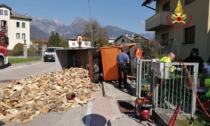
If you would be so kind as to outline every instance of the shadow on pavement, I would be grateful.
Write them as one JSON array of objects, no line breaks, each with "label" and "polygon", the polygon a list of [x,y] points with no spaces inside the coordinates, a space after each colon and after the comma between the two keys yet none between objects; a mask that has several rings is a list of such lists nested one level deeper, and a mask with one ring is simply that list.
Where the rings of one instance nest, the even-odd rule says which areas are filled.
[{"label": "shadow on pavement", "polygon": [[111,81],[106,84],[108,84],[112,85],[117,89],[121,91],[130,95],[131,95],[131,92],[129,86],[128,87],[124,87],[123,83],[121,88],[118,88],[118,81]]},{"label": "shadow on pavement", "polygon": [[7,68],[11,66],[11,63],[9,63],[3,66],[5,67],[3,68]]},{"label": "shadow on pavement", "polygon": [[6,125],[5,124],[5,123],[1,121],[0,122],[0,126]]},{"label": "shadow on pavement", "polygon": [[100,115],[96,114],[91,114],[84,116],[82,119],[82,120],[85,126],[104,126],[108,123],[107,122],[106,118]]}]

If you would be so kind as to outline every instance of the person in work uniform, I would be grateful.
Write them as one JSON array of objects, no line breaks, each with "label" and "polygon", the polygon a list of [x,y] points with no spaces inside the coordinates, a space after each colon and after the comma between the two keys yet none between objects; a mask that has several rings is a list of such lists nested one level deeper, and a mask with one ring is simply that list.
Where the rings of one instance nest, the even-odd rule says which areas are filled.
[{"label": "person in work uniform", "polygon": [[[163,94],[158,96],[159,98],[158,103],[158,105],[159,103],[162,108],[164,104],[163,104],[165,99],[168,94],[167,89],[169,88],[168,85],[168,81],[169,81],[168,79],[166,83],[166,80],[164,83],[166,84],[162,85],[163,81],[163,79],[158,79],[158,81],[161,86],[162,87],[159,87],[163,89],[158,90],[158,94]],[[162,62],[170,63],[170,62],[174,61],[175,57],[175,54],[171,52],[169,53],[168,54],[168,55],[161,58],[159,61]],[[174,72],[176,68],[175,66],[171,65],[169,69],[170,73]]]},{"label": "person in work uniform", "polygon": [[[123,77],[124,82],[123,80],[124,87],[127,87],[127,72],[126,65],[129,64],[130,59],[127,53],[126,52],[126,46],[124,49],[124,46],[121,50],[123,51],[117,55],[118,72],[118,84],[119,82],[118,88],[121,88],[122,78],[122,72],[123,74],[124,79]],[[129,48],[128,46],[127,48]]]},{"label": "person in work uniform", "polygon": [[[163,57],[158,61],[163,62],[170,62],[174,61],[175,57],[175,54],[171,52],[166,56]],[[176,68],[177,67],[171,66],[170,68],[170,72],[174,72],[174,71]]]},{"label": "person in work uniform", "polygon": [[203,61],[202,57],[199,56],[199,50],[197,48],[193,48],[190,53],[190,57],[189,55],[184,61],[185,62],[192,62],[199,63],[199,73],[202,73],[202,68],[203,70],[204,64],[203,66],[204,60]]}]

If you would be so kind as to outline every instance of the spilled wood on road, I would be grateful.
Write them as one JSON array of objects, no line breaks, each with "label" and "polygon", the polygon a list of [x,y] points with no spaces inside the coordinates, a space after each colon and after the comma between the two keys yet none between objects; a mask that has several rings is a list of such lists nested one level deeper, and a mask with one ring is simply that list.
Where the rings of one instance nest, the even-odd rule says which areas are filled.
[{"label": "spilled wood on road", "polygon": [[[30,121],[35,117],[42,113],[47,113],[51,111],[65,111],[70,109],[73,107],[81,106],[85,105],[88,101],[93,100],[92,94],[98,89],[98,86],[90,81],[89,74],[87,70],[80,68],[69,68],[71,69],[66,69],[52,73],[45,74],[36,76],[30,76],[30,77],[18,80],[13,80],[10,84],[0,88],[0,120],[7,122],[13,122],[24,123]],[[67,94],[75,94],[74,98],[70,100],[66,98]]]}]

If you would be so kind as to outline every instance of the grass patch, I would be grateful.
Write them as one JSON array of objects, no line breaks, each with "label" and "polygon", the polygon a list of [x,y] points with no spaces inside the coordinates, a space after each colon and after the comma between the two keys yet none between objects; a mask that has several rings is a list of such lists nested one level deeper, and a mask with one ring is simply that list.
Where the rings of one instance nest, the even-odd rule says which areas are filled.
[{"label": "grass patch", "polygon": [[[199,118],[194,121],[194,126],[209,126],[209,121],[207,120],[201,119],[203,118]],[[207,123],[207,121],[208,121],[208,122]]]},{"label": "grass patch", "polygon": [[[200,118],[196,119],[195,119],[193,123],[193,126],[209,126],[209,123],[204,120]],[[181,120],[177,119],[177,124],[180,126],[189,126],[190,119],[189,121],[189,119],[183,120]]]},{"label": "grass patch", "polygon": [[41,60],[41,58],[9,58],[9,63],[13,64],[16,63],[22,63],[36,61]]},{"label": "grass patch", "polygon": [[177,119],[177,124],[180,126],[189,126],[189,121],[190,123],[189,119],[183,120]]}]

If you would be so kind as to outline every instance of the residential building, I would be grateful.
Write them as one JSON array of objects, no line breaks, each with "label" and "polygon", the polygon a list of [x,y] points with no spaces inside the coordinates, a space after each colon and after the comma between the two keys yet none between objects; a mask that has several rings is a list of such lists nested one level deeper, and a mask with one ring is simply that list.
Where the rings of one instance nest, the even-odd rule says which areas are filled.
[{"label": "residential building", "polygon": [[149,40],[145,38],[144,37],[139,35],[138,37],[135,37],[133,33],[131,36],[131,38],[126,32],[125,34],[120,36],[114,40],[113,44],[116,45],[126,44],[135,42],[136,44],[137,42],[137,47],[141,47],[141,42],[144,42]]},{"label": "residential building", "polygon": [[9,39],[9,43],[8,50],[12,50],[14,46],[18,43],[26,43],[28,46],[29,48],[30,42],[30,21],[33,20],[29,17],[25,15],[23,15],[13,12],[11,8],[9,6],[2,4],[0,4],[0,31],[2,31],[7,35]]},{"label": "residential building", "polygon": [[74,48],[79,47],[87,47],[85,48],[90,47],[91,47],[91,42],[89,41],[84,41],[82,36],[80,35],[76,36],[78,37],[73,37],[69,39],[68,40],[68,47]]},{"label": "residential building", "polygon": [[50,42],[46,39],[37,38],[31,41],[31,42],[36,45],[40,44],[41,45],[43,44],[46,45]]},{"label": "residential building", "polygon": [[113,37],[109,37],[108,42],[108,43],[112,43],[111,44],[117,39]]},{"label": "residential building", "polygon": [[[166,45],[171,42],[172,44],[172,50],[177,55],[178,59],[182,60],[189,56],[191,49],[195,47],[199,49],[199,54],[206,62],[210,54],[210,0],[156,0],[156,14],[152,16],[146,20],[146,31],[155,31],[155,39],[157,40],[164,45]],[[143,4],[141,5],[148,7],[150,2],[153,2],[154,0],[149,0],[145,0]],[[176,14],[179,10],[183,10],[183,12],[181,16],[179,18]],[[172,20],[172,14],[174,14],[176,18]],[[183,22],[176,22],[178,21],[185,21]],[[180,2],[180,4],[177,3]]]},{"label": "residential building", "polygon": [[129,37],[127,33],[125,33],[125,34],[120,36],[114,40],[113,44],[118,45],[129,43],[130,43],[134,42],[134,38],[133,37]]}]

